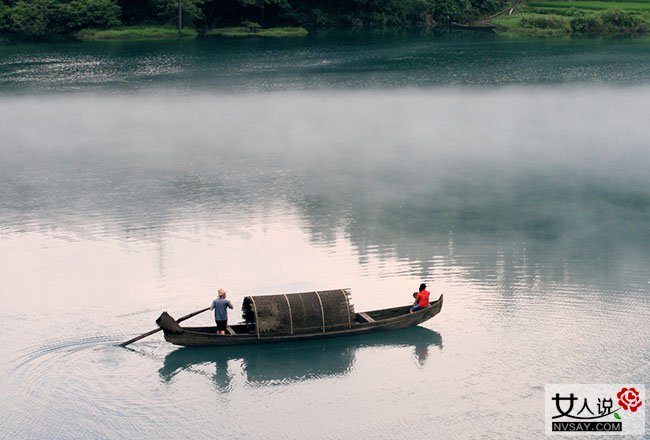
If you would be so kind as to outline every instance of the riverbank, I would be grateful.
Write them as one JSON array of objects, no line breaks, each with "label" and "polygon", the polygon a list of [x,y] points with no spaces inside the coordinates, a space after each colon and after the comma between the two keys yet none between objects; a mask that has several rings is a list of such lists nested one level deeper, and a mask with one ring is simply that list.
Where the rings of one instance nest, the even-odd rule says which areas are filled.
[{"label": "riverbank", "polygon": [[646,34],[650,29],[650,3],[639,1],[620,2],[616,1],[535,1],[516,7],[512,14],[499,16],[489,21],[496,26],[497,33],[511,35],[540,36],[553,37],[557,36],[633,35]]},{"label": "riverbank", "polygon": [[[85,39],[157,39],[169,37],[169,32],[128,35],[122,33],[123,26],[175,26],[180,18],[184,27],[204,34],[216,29],[214,33],[226,36],[263,36],[276,37],[305,35],[304,29],[350,29],[354,30],[424,28],[442,27],[451,22],[465,22],[489,15],[503,8],[509,0],[492,0],[486,4],[475,4],[468,2],[459,5],[457,0],[424,0],[416,2],[405,2],[401,0],[383,0],[376,2],[323,2],[319,0],[274,3],[260,2],[223,2],[215,0],[184,0],[179,11],[179,2],[157,1],[130,2],[119,0],[50,0],[22,1],[0,2],[0,36],[33,41],[70,37],[78,33]],[[84,31],[88,29],[109,30],[108,34]],[[260,32],[245,32],[256,27]],[[297,27],[303,28],[300,32],[295,31]]]},{"label": "riverbank", "polygon": [[[178,30],[171,26],[133,26],[102,30],[90,29],[85,29],[74,34],[74,38],[85,41],[105,41],[116,40],[125,41],[148,40],[174,39],[178,38]],[[268,37],[273,38],[296,37],[303,37],[308,35],[308,31],[301,27],[284,27],[270,28],[252,27],[230,27],[213,29],[204,35],[209,36],[236,37]],[[196,30],[186,28],[182,30],[182,38],[195,38],[199,35]]]},{"label": "riverbank", "polygon": [[302,37],[307,36],[309,32],[304,27],[288,27],[266,28],[236,27],[228,27],[224,28],[219,28],[211,30],[207,35],[210,36],[237,37],[269,37],[273,38],[294,37]]},{"label": "riverbank", "polygon": [[[74,34],[74,38],[85,41],[122,40],[149,40],[172,39],[178,38],[178,29],[171,26],[133,26],[129,27],[124,27],[101,30],[93,29],[84,29]],[[181,33],[182,38],[196,38],[198,34],[194,29],[184,28]]]},{"label": "riverbank", "polygon": [[[500,1],[502,14],[487,11],[467,13],[456,18],[457,22],[469,24],[466,28],[487,29],[492,25],[498,34],[506,36],[537,36],[548,37],[640,35],[650,33],[650,2],[638,0],[627,1],[553,0],[543,0],[514,5],[511,14],[508,4]],[[64,25],[61,17],[57,20],[34,20],[39,17],[33,10],[31,15],[17,7],[4,9],[4,21],[0,20],[0,44],[5,44],[13,40],[57,40],[71,38],[86,41],[114,41],[169,40],[178,38],[178,31],[174,25],[139,25],[123,26],[129,16],[126,12],[118,18],[119,9],[112,11],[113,16],[102,20],[86,20],[83,24],[75,22]],[[366,31],[374,29],[398,29],[417,28],[447,30],[449,25],[446,21],[405,19],[379,22],[368,19],[353,20],[340,27],[337,21],[332,19],[299,26],[264,27],[256,22],[245,20],[230,26],[223,24],[218,28],[211,27],[207,21],[196,21],[183,29],[181,38],[194,38],[205,36],[248,38],[252,37],[266,38],[305,37],[311,32],[306,29],[350,29],[356,31]],[[308,23],[304,18],[296,24]],[[51,24],[40,26],[35,25],[42,22]]]}]

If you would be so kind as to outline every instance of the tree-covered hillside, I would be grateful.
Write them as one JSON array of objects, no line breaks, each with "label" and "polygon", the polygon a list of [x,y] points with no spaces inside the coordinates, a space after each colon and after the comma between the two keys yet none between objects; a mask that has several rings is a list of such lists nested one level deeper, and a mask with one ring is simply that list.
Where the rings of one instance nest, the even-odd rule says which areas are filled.
[{"label": "tree-covered hillside", "polygon": [[[495,11],[505,4],[505,0],[182,0],[183,26],[195,28],[199,33],[206,33],[215,28],[255,24],[263,27],[282,26],[303,26],[309,28],[329,28],[333,27],[358,28],[384,28],[417,26],[432,27],[438,24],[453,21],[466,21]],[[124,25],[161,25],[177,23],[178,0],[0,0],[0,34],[38,39],[71,34],[85,28],[103,29]]]}]

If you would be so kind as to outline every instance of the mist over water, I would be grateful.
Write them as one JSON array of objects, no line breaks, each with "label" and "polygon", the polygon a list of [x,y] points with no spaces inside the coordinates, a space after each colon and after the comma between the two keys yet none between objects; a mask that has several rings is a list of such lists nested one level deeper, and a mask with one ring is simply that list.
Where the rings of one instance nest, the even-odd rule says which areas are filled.
[{"label": "mist over water", "polygon": [[[227,224],[231,217],[219,208],[225,206],[256,222],[256,217],[276,210],[297,213],[318,238],[333,237],[338,226],[350,231],[358,218],[382,228],[382,241],[394,234],[435,232],[443,237],[454,232],[536,239],[551,241],[621,241],[629,245],[640,244],[648,233],[645,222],[650,202],[645,122],[650,87],[628,89],[576,88],[503,89],[498,91],[428,90],[379,93],[354,92],[245,95],[198,95],[190,97],[72,97],[5,99],[0,116],[5,123],[3,157],[3,218],[23,217],[28,224],[38,217],[40,223],[87,225],[89,216],[101,227],[120,235],[124,226],[137,228],[144,223],[162,231],[171,224],[207,217]],[[130,215],[115,225],[111,216],[127,210]]]},{"label": "mist over water", "polygon": [[[648,50],[638,43],[604,42],[596,49],[586,43],[532,46],[542,60],[555,60],[555,73],[542,72],[538,61],[523,62],[518,43],[439,40],[432,56],[431,45],[411,42],[403,47],[375,41],[214,47],[206,44],[189,52],[196,65],[182,67],[167,45],[116,46],[116,54],[92,55],[94,45],[34,50],[32,65],[18,49],[0,64],[0,316],[6,342],[0,349],[2,438],[213,438],[215,423],[230,438],[542,438],[544,383],[644,383],[650,373],[650,178],[647,121],[650,86],[636,57]],[[238,306],[245,295],[350,287],[357,311],[409,303],[411,293],[423,280],[435,297],[444,292],[443,312],[420,328],[374,336],[275,347],[191,350],[168,346],[159,335],[122,349],[112,346],[155,325],[152,323],[163,309],[177,317],[209,304],[217,287],[227,287],[235,307],[229,319],[239,321]],[[462,69],[487,47],[502,50],[482,76]],[[73,78],[66,63],[54,67],[40,51],[85,60]],[[525,80],[498,80],[501,69],[517,64]],[[631,69],[610,67],[611,46],[628,48],[619,59]],[[583,62],[586,81],[556,79]],[[339,64],[304,67],[326,53]],[[207,313],[191,323],[209,325],[213,320]],[[491,87],[459,87],[485,79]],[[220,64],[207,56],[216,52],[226,57]],[[589,49],[578,58],[576,44]],[[249,50],[264,56],[252,62]]]}]

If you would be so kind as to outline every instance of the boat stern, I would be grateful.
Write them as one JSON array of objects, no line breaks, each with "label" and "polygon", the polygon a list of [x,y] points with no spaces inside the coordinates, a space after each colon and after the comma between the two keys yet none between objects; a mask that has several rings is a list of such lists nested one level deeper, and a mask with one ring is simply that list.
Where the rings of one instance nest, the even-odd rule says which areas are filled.
[{"label": "boat stern", "polygon": [[156,321],[156,323],[163,331],[167,335],[168,333],[175,334],[180,334],[184,332],[184,330],[177,322],[174,318],[165,311],[160,316]]}]

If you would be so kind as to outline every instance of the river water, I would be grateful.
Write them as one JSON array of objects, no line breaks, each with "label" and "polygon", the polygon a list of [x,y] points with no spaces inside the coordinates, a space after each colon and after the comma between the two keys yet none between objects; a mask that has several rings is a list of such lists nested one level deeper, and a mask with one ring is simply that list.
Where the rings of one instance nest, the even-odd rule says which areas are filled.
[{"label": "river water", "polygon": [[[646,40],[512,40],[489,36],[388,34],[327,34],[302,40],[218,40],[176,43],[72,43],[0,46],[0,336],[1,438],[43,439],[202,438],[260,439],[429,438],[544,438],[544,385],[548,383],[647,383],[650,372],[650,134],[650,43]],[[407,304],[420,281],[428,284],[433,296],[446,295],[442,313],[416,329],[367,337],[273,346],[220,349],[177,349],[157,334],[123,349],[114,344],[151,329],[163,309],[177,317],[209,305],[219,287],[226,287],[235,306],[229,321],[239,321],[239,305],[245,295],[350,287],[356,311]],[[188,322],[210,325],[208,312]]]}]

